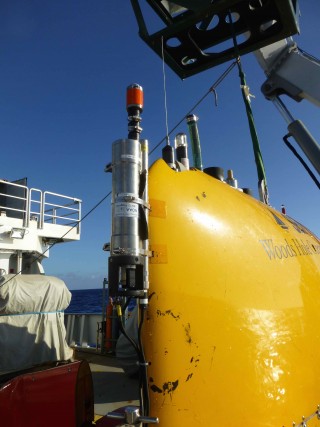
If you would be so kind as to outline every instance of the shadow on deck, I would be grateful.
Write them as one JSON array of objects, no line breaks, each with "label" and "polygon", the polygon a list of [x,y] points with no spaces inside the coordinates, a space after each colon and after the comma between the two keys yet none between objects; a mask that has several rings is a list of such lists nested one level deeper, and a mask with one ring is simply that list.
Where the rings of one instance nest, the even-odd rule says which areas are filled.
[{"label": "shadow on deck", "polygon": [[76,351],[75,357],[80,360],[84,359],[89,362],[93,378],[95,409],[95,414],[103,415],[120,407],[128,405],[139,405],[139,401],[138,380],[125,375],[123,370],[119,365],[117,359],[113,356],[108,355],[104,356],[97,354],[94,352]]}]

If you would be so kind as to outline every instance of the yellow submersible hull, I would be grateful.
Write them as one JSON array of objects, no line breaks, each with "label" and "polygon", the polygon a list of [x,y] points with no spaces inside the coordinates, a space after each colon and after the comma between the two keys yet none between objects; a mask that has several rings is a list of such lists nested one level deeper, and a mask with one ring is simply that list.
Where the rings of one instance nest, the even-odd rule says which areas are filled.
[{"label": "yellow submersible hull", "polygon": [[151,167],[149,177],[149,194],[151,209],[149,221],[151,258],[149,263],[150,277],[150,302],[144,332],[144,341],[147,359],[150,363],[148,370],[151,406],[150,415],[159,417],[162,427],[214,426],[225,427],[288,427],[294,425],[320,426],[317,410],[320,403],[320,241],[305,228],[284,215],[203,172],[195,170],[180,172],[173,171],[160,159]]}]

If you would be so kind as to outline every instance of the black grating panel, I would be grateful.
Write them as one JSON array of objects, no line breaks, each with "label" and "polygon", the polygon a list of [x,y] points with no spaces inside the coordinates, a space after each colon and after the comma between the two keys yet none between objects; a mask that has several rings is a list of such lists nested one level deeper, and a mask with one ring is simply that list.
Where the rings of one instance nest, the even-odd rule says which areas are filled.
[{"label": "black grating panel", "polygon": [[[235,58],[232,35],[234,30],[236,37],[240,55],[245,54],[290,36],[299,32],[297,17],[297,0],[217,0],[208,6],[208,2],[199,0],[199,6],[192,9],[184,8],[181,14],[170,14],[170,10],[160,0],[131,0],[138,21],[140,36],[158,55],[162,57],[162,38],[163,40],[165,61],[181,78],[185,78]],[[148,34],[146,18],[142,13],[143,1],[147,2],[163,23],[164,28],[152,34]],[[229,10],[232,15],[232,25],[229,21]],[[181,4],[188,4],[188,1],[176,1]]]}]

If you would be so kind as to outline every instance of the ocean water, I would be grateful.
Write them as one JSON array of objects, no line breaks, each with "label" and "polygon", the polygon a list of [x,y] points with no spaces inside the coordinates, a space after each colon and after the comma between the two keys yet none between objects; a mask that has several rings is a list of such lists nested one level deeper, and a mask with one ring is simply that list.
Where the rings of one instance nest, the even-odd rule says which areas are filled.
[{"label": "ocean water", "polygon": [[95,313],[99,314],[102,313],[103,295],[103,289],[86,289],[82,290],[70,290],[72,297],[71,302],[69,306],[65,312],[68,313]]},{"label": "ocean water", "polygon": [[[65,311],[65,313],[85,313],[100,314],[102,313],[103,299],[103,289],[101,288],[99,289],[71,290],[70,291],[72,295],[71,302],[69,306]],[[132,298],[128,305],[129,312],[133,310],[136,304],[136,299]],[[108,297],[108,288],[105,291],[105,299],[104,304],[107,305],[109,300]]]}]

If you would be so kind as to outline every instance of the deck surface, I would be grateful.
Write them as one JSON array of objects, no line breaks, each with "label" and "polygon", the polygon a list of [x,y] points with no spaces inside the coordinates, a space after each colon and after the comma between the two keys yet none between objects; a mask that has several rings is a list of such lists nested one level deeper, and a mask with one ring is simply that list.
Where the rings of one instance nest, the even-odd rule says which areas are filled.
[{"label": "deck surface", "polygon": [[95,409],[95,414],[102,416],[120,407],[128,405],[139,405],[138,396],[138,381],[139,380],[127,377],[115,357],[107,355],[105,356],[92,352],[76,351],[76,359],[85,359],[89,362],[93,378]]}]

